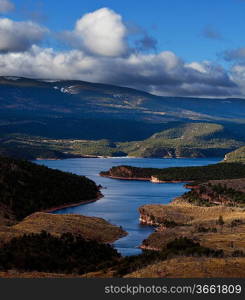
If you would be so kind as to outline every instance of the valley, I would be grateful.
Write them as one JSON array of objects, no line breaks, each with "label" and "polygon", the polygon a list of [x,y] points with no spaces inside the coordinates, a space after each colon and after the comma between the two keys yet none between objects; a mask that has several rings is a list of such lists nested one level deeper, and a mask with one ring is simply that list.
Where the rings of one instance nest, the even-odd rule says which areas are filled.
[{"label": "valley", "polygon": [[0,140],[0,154],[18,158],[33,159],[62,159],[76,157],[123,157],[127,156],[132,157],[158,158],[209,157],[220,157],[241,147],[245,144],[245,140],[229,129],[222,125],[207,123],[183,123],[179,124],[167,124],[175,127],[156,133],[143,141],[115,142],[107,139],[99,140],[59,139],[55,139],[19,134],[4,134]]},{"label": "valley", "polygon": [[[206,277],[211,272],[211,276],[242,276],[237,265],[244,265],[244,212],[245,198],[244,189],[245,103],[243,99],[211,99],[176,97],[162,97],[128,88],[77,81],[52,81],[13,77],[0,77],[0,189],[0,240],[1,276],[6,277],[62,277],[154,277],[195,276]],[[181,266],[200,266],[194,270],[183,273]],[[212,270],[212,264],[217,266],[216,271]],[[228,264],[232,274],[224,266]],[[12,258],[5,264],[6,257]],[[217,271],[224,268],[224,273]],[[175,269],[176,261],[179,268]]]}]

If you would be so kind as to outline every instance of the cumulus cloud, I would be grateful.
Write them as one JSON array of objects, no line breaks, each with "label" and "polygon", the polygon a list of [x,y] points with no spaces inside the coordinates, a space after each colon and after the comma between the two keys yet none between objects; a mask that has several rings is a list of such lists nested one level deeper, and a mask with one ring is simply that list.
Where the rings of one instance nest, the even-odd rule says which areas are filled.
[{"label": "cumulus cloud", "polygon": [[238,65],[234,65],[231,70],[231,75],[233,79],[237,84],[239,87],[241,91],[241,94],[245,95],[245,64],[236,64]]},{"label": "cumulus cloud", "polygon": [[223,58],[224,56],[225,60],[230,61],[245,61],[245,47],[241,48],[225,51],[223,54]]},{"label": "cumulus cloud", "polygon": [[245,95],[245,60],[242,62],[236,63],[232,66],[231,71],[231,76],[234,81],[238,84],[241,90],[243,95]]},{"label": "cumulus cloud", "polygon": [[157,50],[157,40],[153,37],[148,34],[149,33],[144,33],[143,37],[136,41],[136,48],[138,51],[142,51]]},{"label": "cumulus cloud", "polygon": [[91,54],[96,55],[113,57],[123,55],[127,49],[126,38],[127,33],[127,29],[122,20],[122,17],[113,11],[107,8],[102,8],[91,13],[86,14],[77,21],[74,29],[72,32],[66,31],[63,35],[70,44],[88,52]]},{"label": "cumulus cloud", "polygon": [[8,19],[0,19],[0,63],[1,75],[10,76],[18,76],[49,79],[73,79],[112,84],[136,88],[160,95],[183,96],[217,96],[224,97],[241,95],[241,83],[238,79],[239,74],[245,74],[245,70],[241,68],[232,70],[231,74],[220,65],[209,61],[199,62],[195,61],[187,63],[171,51],[163,51],[159,53],[147,53],[142,50],[156,49],[156,41],[144,32],[138,46],[138,51],[129,47],[127,41],[128,30],[120,15],[107,8],[103,8],[91,13],[87,14],[78,20],[72,32],[66,32],[66,39],[77,47],[70,49],[59,51],[52,48],[44,48],[37,45],[48,30],[32,22],[15,22]]},{"label": "cumulus cloud", "polygon": [[45,49],[37,46],[33,46],[30,50],[23,53],[7,53],[0,56],[0,67],[2,71],[2,75],[34,77],[35,78],[76,79],[94,82],[108,83],[118,85],[131,87],[140,89],[160,95],[185,96],[231,96],[238,95],[239,91],[236,84],[230,78],[222,67],[218,65],[213,66],[212,64],[207,62],[186,64],[173,53],[169,51],[165,51],[158,54],[144,54],[135,53],[125,57],[103,57],[91,56],[80,50],[74,50],[57,52],[53,49]]},{"label": "cumulus cloud", "polygon": [[231,63],[232,65],[230,71],[230,75],[233,81],[238,85],[242,95],[244,96],[245,94],[245,49],[244,47],[242,48],[235,49],[224,51],[221,55],[226,61]]},{"label": "cumulus cloud", "polygon": [[28,50],[32,45],[38,43],[43,39],[44,35],[47,31],[47,29],[38,25],[35,23],[29,21],[27,22],[16,22],[11,20],[7,18],[0,18],[0,52],[19,52]]},{"label": "cumulus cloud", "polygon": [[0,13],[3,14],[11,11],[14,10],[15,6],[14,5],[11,1],[7,0],[0,0]]}]

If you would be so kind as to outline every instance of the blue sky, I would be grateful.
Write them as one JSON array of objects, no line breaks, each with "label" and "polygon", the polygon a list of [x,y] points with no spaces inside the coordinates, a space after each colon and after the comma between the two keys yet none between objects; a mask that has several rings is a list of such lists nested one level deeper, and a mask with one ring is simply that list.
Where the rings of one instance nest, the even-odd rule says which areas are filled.
[{"label": "blue sky", "polygon": [[[245,0],[156,0],[149,1],[111,0],[98,1],[94,0],[87,1],[75,0],[64,1],[36,0],[0,0],[0,11],[2,2],[11,2],[16,7],[2,12],[2,17],[15,22],[16,27],[20,21],[27,22],[31,21],[41,27],[47,29],[48,34],[40,33],[46,38],[33,37],[33,32],[30,33],[34,43],[29,45],[27,40],[25,49],[18,48],[18,52],[22,52],[21,60],[25,52],[35,45],[46,51],[52,48],[56,55],[63,51],[67,55],[68,51],[78,50],[89,60],[96,59],[101,67],[100,72],[106,74],[103,79],[99,76],[85,76],[84,70],[75,72],[67,77],[73,76],[78,79],[107,82],[139,88],[144,88],[149,91],[161,94],[174,94],[171,90],[171,84],[174,88],[178,84],[177,94],[190,95],[217,96],[239,96],[243,95],[245,72],[245,37],[244,33],[245,25]],[[91,48],[91,42],[88,48],[85,40],[86,32],[80,31],[82,42],[77,40],[78,32],[75,28],[75,24],[87,14],[96,12],[103,8],[108,8],[112,13],[107,14],[108,18],[119,15],[122,23],[127,32],[122,34],[122,40],[127,40],[124,45],[119,46],[117,55],[110,53],[98,53]],[[124,59],[124,64],[132,70],[132,49],[138,52],[137,71],[138,77],[128,83],[117,74],[113,79],[109,72],[113,63],[120,70],[119,60]],[[161,61],[164,66],[164,72],[156,71],[149,81],[149,85],[145,87],[146,74],[151,73],[149,65],[157,67],[157,60]],[[2,52],[4,52],[6,61],[6,53],[17,52],[14,48],[6,48],[6,41],[4,40]],[[172,68],[169,72],[169,65],[174,66],[175,70],[182,68],[181,74],[173,74]],[[151,54],[156,56],[161,53],[165,53],[162,58],[150,57]],[[189,84],[196,79],[197,84],[195,88]],[[214,77],[213,85],[209,82],[208,77]],[[38,76],[37,71],[32,71],[29,75]],[[180,84],[180,79],[184,75],[187,79]],[[201,74],[189,73],[190,68]],[[45,71],[39,75],[47,77]],[[13,69],[6,67],[6,73]],[[154,78],[160,82],[154,85]],[[0,32],[0,52],[1,50],[1,30]],[[175,57],[164,52],[172,52]],[[23,75],[28,75],[28,71],[23,71]],[[201,90],[198,95],[198,86]],[[148,65],[145,71],[146,61]],[[94,48],[98,47],[95,42]],[[17,36],[16,41],[20,42]],[[137,48],[140,44],[143,47]],[[13,54],[9,59],[13,59]],[[120,42],[119,38],[115,41]],[[212,90],[217,87],[216,91]]]},{"label": "blue sky", "polygon": [[[18,9],[13,15],[17,19],[25,19],[25,15],[18,13],[27,9],[34,12],[39,11],[40,15],[44,15],[39,20],[53,30],[58,31],[72,29],[76,21],[84,14],[105,7],[111,8],[124,17],[124,21],[146,29],[153,36],[158,40],[158,50],[169,50],[173,51],[178,55],[189,61],[211,59],[216,61],[218,53],[229,49],[241,47],[245,44],[245,1],[241,0],[189,0],[185,1],[181,0],[154,0],[150,1],[114,0],[97,1],[97,0],[84,1],[78,0],[57,1],[43,0],[32,1],[14,0]],[[204,30],[208,27],[220,34],[221,38],[217,39],[208,38],[203,35]]]}]

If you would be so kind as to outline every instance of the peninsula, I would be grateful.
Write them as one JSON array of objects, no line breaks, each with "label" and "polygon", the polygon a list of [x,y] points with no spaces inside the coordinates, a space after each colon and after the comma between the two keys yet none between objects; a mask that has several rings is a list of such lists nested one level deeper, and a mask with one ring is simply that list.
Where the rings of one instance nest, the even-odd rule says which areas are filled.
[{"label": "peninsula", "polygon": [[109,170],[100,173],[101,176],[117,179],[126,180],[141,180],[152,181],[153,183],[176,182],[191,182],[196,181],[200,182],[209,180],[213,179],[214,180],[242,178],[245,178],[245,165],[238,163],[217,163],[219,164],[205,166],[195,167],[185,167],[163,168],[143,168],[128,166],[119,166],[113,167]]}]

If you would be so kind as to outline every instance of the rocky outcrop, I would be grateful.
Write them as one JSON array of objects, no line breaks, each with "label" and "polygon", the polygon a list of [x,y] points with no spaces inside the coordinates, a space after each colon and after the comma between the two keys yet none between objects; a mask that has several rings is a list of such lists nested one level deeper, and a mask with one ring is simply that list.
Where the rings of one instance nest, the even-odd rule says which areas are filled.
[{"label": "rocky outcrop", "polygon": [[151,176],[151,182],[154,183],[162,183],[162,181],[160,181],[157,177],[153,176]]},{"label": "rocky outcrop", "polygon": [[149,225],[152,226],[156,226],[160,224],[156,222],[152,219],[152,217],[150,216],[145,214],[141,214],[139,220],[141,224]]}]

